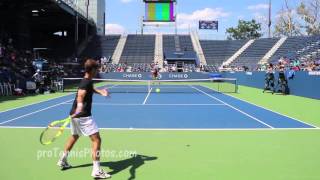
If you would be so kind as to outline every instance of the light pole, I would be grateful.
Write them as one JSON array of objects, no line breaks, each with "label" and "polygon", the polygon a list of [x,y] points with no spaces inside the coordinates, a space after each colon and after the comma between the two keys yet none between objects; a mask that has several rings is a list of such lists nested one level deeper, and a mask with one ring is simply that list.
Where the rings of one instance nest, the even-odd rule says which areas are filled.
[{"label": "light pole", "polygon": [[271,24],[272,26],[271,15],[272,5],[271,0],[269,0],[269,8],[268,23],[268,35],[270,39],[271,37]]}]

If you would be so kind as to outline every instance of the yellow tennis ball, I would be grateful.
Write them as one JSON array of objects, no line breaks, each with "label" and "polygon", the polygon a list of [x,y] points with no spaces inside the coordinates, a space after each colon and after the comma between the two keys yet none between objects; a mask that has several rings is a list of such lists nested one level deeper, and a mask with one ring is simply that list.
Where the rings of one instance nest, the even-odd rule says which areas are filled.
[{"label": "yellow tennis ball", "polygon": [[160,93],[160,89],[158,87],[156,90],[157,93]]}]

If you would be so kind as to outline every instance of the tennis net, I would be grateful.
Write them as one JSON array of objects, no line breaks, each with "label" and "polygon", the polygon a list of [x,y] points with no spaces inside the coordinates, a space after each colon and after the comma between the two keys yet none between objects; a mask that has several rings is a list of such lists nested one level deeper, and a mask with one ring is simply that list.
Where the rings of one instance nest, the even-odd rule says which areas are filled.
[{"label": "tennis net", "polygon": [[[209,79],[195,79],[173,80],[134,80],[112,79],[93,79],[94,83],[96,87],[107,88],[110,93],[165,93],[218,93],[216,92],[225,93],[238,93],[238,88],[237,79],[227,78],[213,78]],[[64,92],[75,92],[82,78],[63,78],[63,88]]]}]

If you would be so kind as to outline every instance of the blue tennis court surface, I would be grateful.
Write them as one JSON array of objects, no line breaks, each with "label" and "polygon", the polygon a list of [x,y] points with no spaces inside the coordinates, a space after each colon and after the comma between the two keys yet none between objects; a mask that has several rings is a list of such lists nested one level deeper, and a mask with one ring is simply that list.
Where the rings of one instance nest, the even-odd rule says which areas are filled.
[{"label": "blue tennis court surface", "polygon": [[[114,93],[111,98],[105,98],[95,94],[92,113],[100,128],[115,128],[158,129],[277,129],[275,128],[295,129],[316,128],[316,127],[298,120],[285,116],[240,100],[228,95],[215,92],[203,86],[184,86],[183,88],[191,90],[187,93],[166,93],[162,92],[158,93]],[[71,94],[66,96],[43,102],[3,112],[0,113],[0,126],[17,127],[46,127],[51,121],[65,118],[68,114],[75,96],[75,94]],[[116,87],[125,89],[132,88],[143,88],[145,87],[134,86],[130,87],[122,85]],[[165,89],[166,87],[160,85],[160,89]]]}]

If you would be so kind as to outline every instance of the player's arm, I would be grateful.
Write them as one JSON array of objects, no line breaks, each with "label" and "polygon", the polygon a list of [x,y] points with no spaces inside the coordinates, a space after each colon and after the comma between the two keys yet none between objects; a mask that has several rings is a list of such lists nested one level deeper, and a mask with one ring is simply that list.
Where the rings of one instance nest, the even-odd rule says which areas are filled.
[{"label": "player's arm", "polygon": [[77,115],[83,111],[83,104],[84,98],[86,94],[86,90],[80,89],[79,88],[77,95],[77,107],[73,115],[70,116],[73,118],[77,116]]},{"label": "player's arm", "polygon": [[103,96],[108,96],[109,94],[109,93],[106,89],[102,89],[102,90],[94,88],[94,92]]}]

